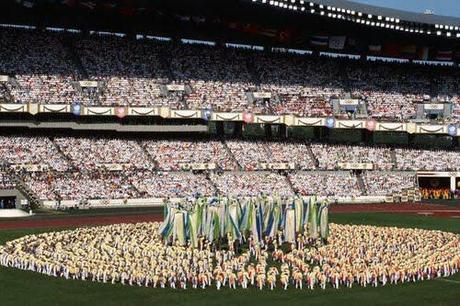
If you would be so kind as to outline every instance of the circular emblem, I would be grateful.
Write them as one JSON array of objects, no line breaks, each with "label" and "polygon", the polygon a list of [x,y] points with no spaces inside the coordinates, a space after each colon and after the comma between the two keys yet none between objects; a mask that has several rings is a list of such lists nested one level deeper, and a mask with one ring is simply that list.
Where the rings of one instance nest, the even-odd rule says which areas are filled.
[{"label": "circular emblem", "polygon": [[116,112],[116,116],[119,118],[122,118],[126,116],[126,108],[124,107],[117,107],[115,111]]},{"label": "circular emblem", "polygon": [[326,127],[330,128],[334,128],[335,126],[335,118],[331,117],[330,117],[326,119]]}]

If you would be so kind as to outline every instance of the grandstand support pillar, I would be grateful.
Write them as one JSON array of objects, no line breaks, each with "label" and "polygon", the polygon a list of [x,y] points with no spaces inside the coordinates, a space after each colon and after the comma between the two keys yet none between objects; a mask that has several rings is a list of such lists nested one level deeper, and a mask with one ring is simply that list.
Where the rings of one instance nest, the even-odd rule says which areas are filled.
[{"label": "grandstand support pillar", "polygon": [[315,132],[315,139],[316,138],[318,134],[318,138],[315,140],[322,141],[328,141],[329,139],[329,135],[330,129],[325,127],[315,127],[315,131],[316,131],[317,128],[318,132],[317,133]]},{"label": "grandstand support pillar", "polygon": [[242,136],[243,128],[243,122],[234,122],[233,135],[233,136],[237,137],[241,137]]},{"label": "grandstand support pillar", "polygon": [[288,130],[286,125],[283,124],[279,126],[279,138],[284,139],[288,137]]},{"label": "grandstand support pillar", "polygon": [[319,141],[321,138],[321,130],[320,132],[321,128],[319,127],[313,127],[313,138],[315,141]]},{"label": "grandstand support pillar", "polygon": [[265,124],[264,126],[265,134],[266,138],[271,139],[272,137],[272,125],[270,124]]},{"label": "grandstand support pillar", "polygon": [[223,137],[225,133],[224,128],[224,122],[222,121],[217,121],[216,124],[216,128],[217,136],[219,137]]},{"label": "grandstand support pillar", "polygon": [[454,149],[455,149],[459,148],[459,137],[452,137],[452,145]]},{"label": "grandstand support pillar", "polygon": [[410,146],[414,145],[415,135],[416,134],[408,134],[408,146]]},{"label": "grandstand support pillar", "polygon": [[374,133],[373,132],[366,129],[365,129],[363,130],[362,131],[362,140],[365,144],[372,145],[373,145],[374,141],[373,137]]}]

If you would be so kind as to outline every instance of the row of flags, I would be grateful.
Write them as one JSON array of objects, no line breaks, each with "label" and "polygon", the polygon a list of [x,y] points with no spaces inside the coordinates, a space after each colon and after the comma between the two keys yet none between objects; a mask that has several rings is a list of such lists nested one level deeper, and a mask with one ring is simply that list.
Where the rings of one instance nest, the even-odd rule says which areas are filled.
[{"label": "row of flags", "polygon": [[242,242],[250,238],[257,244],[262,243],[266,237],[273,239],[281,239],[279,234],[282,233],[282,242],[296,243],[297,234],[305,234],[309,237],[315,239],[321,238],[326,240],[329,235],[328,200],[319,201],[313,196],[305,199],[300,197],[287,199],[263,197],[245,198],[231,198],[221,197],[212,199],[200,198],[191,203],[167,203],[164,207],[164,222],[158,230],[165,242],[177,242],[181,245],[190,244],[196,248],[199,244],[199,239],[205,239],[211,242],[216,242],[221,239],[226,238],[230,241],[238,240]]},{"label": "row of flags", "polygon": [[460,50],[455,51],[451,49],[432,48],[425,46],[419,46],[415,44],[393,43],[367,43],[345,36],[312,35],[309,40],[309,46],[317,49],[344,50],[348,50],[361,53],[364,52],[369,53],[372,55],[403,58],[419,60],[430,60],[445,61],[460,60]]}]

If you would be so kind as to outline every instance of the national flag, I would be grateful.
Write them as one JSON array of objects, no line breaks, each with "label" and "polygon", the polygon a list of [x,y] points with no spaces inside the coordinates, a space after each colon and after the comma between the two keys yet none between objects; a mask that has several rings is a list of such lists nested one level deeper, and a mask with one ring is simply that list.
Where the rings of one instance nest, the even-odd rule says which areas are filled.
[{"label": "national flag", "polygon": [[404,53],[406,53],[411,54],[416,53],[417,48],[416,45],[412,44],[408,44],[410,45],[405,45],[405,46],[401,48],[401,52]]},{"label": "national flag", "polygon": [[330,36],[329,39],[329,48],[331,49],[340,50],[344,49],[346,40],[346,36]]},{"label": "national flag", "polygon": [[451,50],[439,50],[438,52],[437,50],[436,58],[434,59],[441,61],[451,61],[453,57],[453,51]]},{"label": "national flag", "polygon": [[276,37],[278,35],[278,31],[277,29],[263,28],[259,28],[258,30],[258,34],[269,37]]},{"label": "national flag", "polygon": [[310,40],[310,44],[313,46],[323,47],[327,47],[329,42],[329,37],[327,36],[312,36]]},{"label": "national flag", "polygon": [[417,56],[419,60],[428,60],[429,56],[429,48],[427,47],[420,47],[417,53],[418,56]]},{"label": "national flag", "polygon": [[84,7],[92,10],[95,9],[96,5],[96,3],[92,1],[82,1],[81,0],[80,5]]},{"label": "national flag", "polygon": [[384,55],[391,57],[399,57],[401,52],[401,48],[399,44],[391,43],[389,43],[384,45],[383,50]]},{"label": "national flag", "polygon": [[369,45],[368,48],[370,52],[380,52],[382,50],[382,46],[379,44],[371,44],[373,45]]}]

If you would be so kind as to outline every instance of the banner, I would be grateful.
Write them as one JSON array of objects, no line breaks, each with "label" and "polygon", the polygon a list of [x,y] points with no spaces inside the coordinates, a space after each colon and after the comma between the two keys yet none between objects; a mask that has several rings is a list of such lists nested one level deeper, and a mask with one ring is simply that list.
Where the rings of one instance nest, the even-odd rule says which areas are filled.
[{"label": "banner", "polygon": [[340,50],[344,49],[346,40],[346,36],[331,36],[329,39],[329,48],[331,49]]},{"label": "banner", "polygon": [[170,85],[166,85],[167,90],[170,91],[185,91],[185,86],[180,84],[168,84]]},{"label": "banner", "polygon": [[0,82],[8,82],[9,80],[9,76],[7,75],[0,75]]},{"label": "banner", "polygon": [[444,104],[424,104],[424,109],[427,110],[444,110]]},{"label": "banner", "polygon": [[47,171],[49,168],[49,166],[45,164],[15,164],[10,167],[16,170],[24,170],[28,172],[40,172]]},{"label": "banner", "polygon": [[329,37],[327,36],[312,36],[310,40],[311,45],[321,47],[327,47],[329,42]]},{"label": "banner", "polygon": [[355,106],[359,105],[359,100],[357,99],[339,99],[339,104],[342,106]]},{"label": "banner", "polygon": [[179,163],[179,167],[183,170],[199,170],[197,171],[213,170],[217,168],[217,167],[216,163]]},{"label": "banner", "polygon": [[380,45],[369,45],[368,48],[370,52],[380,52],[382,48],[382,46]]},{"label": "banner", "polygon": [[451,61],[453,57],[453,51],[449,50],[446,50],[442,51],[438,51],[435,59],[441,61]]},{"label": "banner", "polygon": [[96,81],[79,81],[79,83],[81,87],[96,88],[98,87],[98,82]]},{"label": "banner", "polygon": [[291,162],[292,163],[259,163],[258,168],[264,170],[294,170],[296,167],[295,163]]},{"label": "banner", "polygon": [[259,99],[270,99],[271,97],[271,93],[269,92],[253,92],[253,94],[254,98]]},{"label": "banner", "polygon": [[104,163],[102,164],[97,164],[95,165],[99,168],[103,168],[109,171],[121,171],[130,167],[130,164],[122,164],[108,163]]},{"label": "banner", "polygon": [[346,170],[373,170],[373,163],[350,163],[346,162],[348,163],[338,163],[337,165],[339,169]]}]

